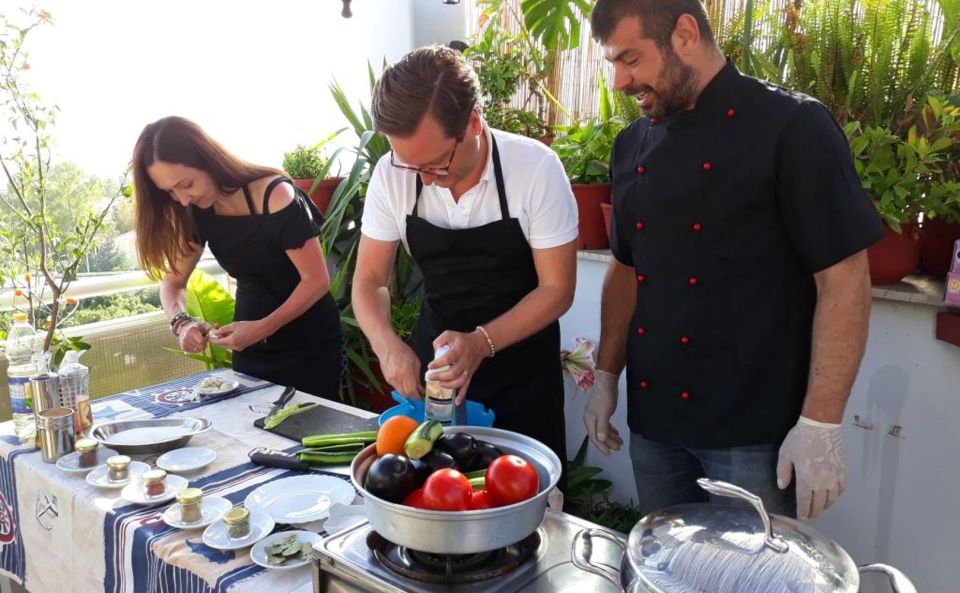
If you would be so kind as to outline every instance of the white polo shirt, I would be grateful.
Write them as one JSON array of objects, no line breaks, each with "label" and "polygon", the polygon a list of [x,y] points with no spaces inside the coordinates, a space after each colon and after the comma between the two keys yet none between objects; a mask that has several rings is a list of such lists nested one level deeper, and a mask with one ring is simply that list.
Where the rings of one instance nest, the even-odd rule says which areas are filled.
[{"label": "white polo shirt", "polygon": [[[455,202],[449,189],[430,185],[423,188],[418,210],[419,216],[435,226],[450,229],[464,229],[478,227],[501,219],[501,215],[493,164],[490,132],[496,137],[510,217],[518,219],[524,235],[533,250],[560,246],[576,239],[578,232],[578,214],[570,183],[556,154],[537,140],[488,128],[488,153],[486,166],[477,185],[467,191]],[[392,167],[388,153],[377,163],[368,187],[361,224],[362,233],[373,239],[384,241],[400,240],[409,253],[406,235],[406,219],[416,203],[416,173]]]}]

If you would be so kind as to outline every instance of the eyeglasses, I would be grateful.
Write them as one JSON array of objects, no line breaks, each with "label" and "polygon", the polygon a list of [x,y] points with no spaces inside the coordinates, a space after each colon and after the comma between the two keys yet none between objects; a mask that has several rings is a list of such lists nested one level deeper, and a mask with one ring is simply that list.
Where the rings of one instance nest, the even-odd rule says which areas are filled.
[{"label": "eyeglasses", "polygon": [[441,177],[449,175],[449,170],[455,157],[457,148],[464,138],[463,134],[456,137],[454,145],[446,165],[442,167],[416,167],[405,164],[396,160],[393,150],[390,153],[390,161],[391,165],[397,168],[421,174],[426,174]]}]

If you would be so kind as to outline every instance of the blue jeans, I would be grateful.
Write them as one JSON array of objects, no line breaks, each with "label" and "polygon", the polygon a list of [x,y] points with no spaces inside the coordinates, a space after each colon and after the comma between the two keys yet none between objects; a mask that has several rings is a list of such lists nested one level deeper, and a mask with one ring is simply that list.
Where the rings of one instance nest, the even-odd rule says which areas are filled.
[{"label": "blue jeans", "polygon": [[732,499],[710,495],[696,483],[697,478],[704,477],[730,482],[760,496],[768,512],[792,517],[796,516],[795,490],[793,481],[785,491],[776,486],[776,469],[779,445],[761,445],[716,449],[689,448],[664,444],[646,439],[631,432],[630,452],[639,499],[638,503],[641,513],[647,514],[672,505],[701,502],[715,502],[729,504],[739,504]]}]

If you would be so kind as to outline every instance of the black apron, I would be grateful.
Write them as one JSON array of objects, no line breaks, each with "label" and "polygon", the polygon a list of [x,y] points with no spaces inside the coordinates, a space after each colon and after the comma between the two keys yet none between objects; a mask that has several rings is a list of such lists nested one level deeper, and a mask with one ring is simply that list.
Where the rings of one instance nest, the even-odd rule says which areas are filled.
[{"label": "black apron", "polygon": [[[406,233],[409,249],[424,278],[425,297],[416,332],[416,350],[424,369],[434,357],[433,341],[445,330],[472,332],[477,326],[488,323],[513,307],[539,284],[531,249],[517,219],[510,217],[497,145],[491,134],[493,162],[502,219],[481,226],[465,229],[447,229],[436,226],[419,217],[417,212],[423,184],[420,175],[416,176],[416,200],[412,213],[406,218]],[[470,381],[467,397],[493,409],[496,415],[495,426],[527,435],[549,446],[566,465],[563,381],[560,359],[560,334],[558,321],[553,321],[547,327],[516,344],[497,352],[494,358],[485,358]]]},{"label": "black apron", "polygon": [[[278,222],[270,215],[268,197],[277,184],[290,181],[284,177],[272,181],[265,189],[261,213],[257,214],[248,186],[242,188],[251,216],[215,217],[212,209],[196,212],[208,233],[216,232],[217,239],[210,242],[211,249],[223,267],[237,279],[235,321],[259,320],[271,314],[287,300],[299,281],[299,274],[284,251],[271,242],[265,229]],[[292,385],[301,391],[328,399],[337,399],[341,372],[341,331],[338,311],[332,296],[329,292],[302,314],[281,327],[264,341],[252,344],[242,351],[233,352],[233,368],[240,372],[282,385]],[[296,190],[296,198],[312,211],[314,219],[322,221],[322,216],[305,195]],[[310,231],[304,229],[292,230],[285,226],[281,231],[309,236]],[[297,204],[292,204],[278,216],[293,216]]]}]

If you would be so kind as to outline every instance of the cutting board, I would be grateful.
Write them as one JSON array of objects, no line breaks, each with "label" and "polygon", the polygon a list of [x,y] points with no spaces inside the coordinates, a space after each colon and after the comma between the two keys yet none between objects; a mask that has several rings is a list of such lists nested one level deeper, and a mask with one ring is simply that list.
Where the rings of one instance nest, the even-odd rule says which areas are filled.
[{"label": "cutting board", "polygon": [[353,414],[318,404],[305,411],[289,417],[278,426],[268,431],[298,442],[305,436],[320,434],[337,434],[364,431],[377,431],[377,417],[365,419]]}]

